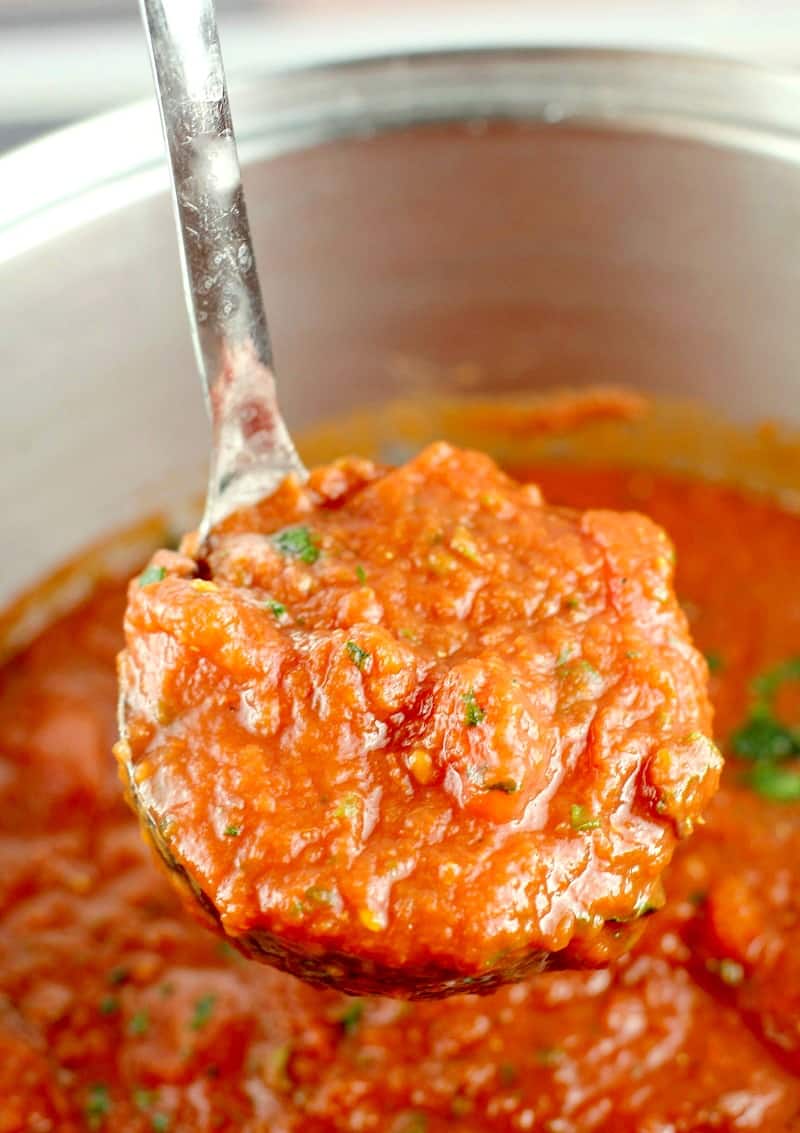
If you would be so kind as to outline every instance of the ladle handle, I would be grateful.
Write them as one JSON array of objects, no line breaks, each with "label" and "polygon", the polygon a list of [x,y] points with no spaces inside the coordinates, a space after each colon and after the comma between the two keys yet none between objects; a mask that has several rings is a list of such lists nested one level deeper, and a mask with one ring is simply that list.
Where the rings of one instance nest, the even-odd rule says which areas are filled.
[{"label": "ladle handle", "polygon": [[279,412],[274,381],[272,350],[252,246],[215,15],[213,0],[141,0],[171,176],[186,298],[196,356],[208,402],[214,434],[214,446],[204,529],[235,508],[267,495],[289,471],[304,477],[305,472]]}]

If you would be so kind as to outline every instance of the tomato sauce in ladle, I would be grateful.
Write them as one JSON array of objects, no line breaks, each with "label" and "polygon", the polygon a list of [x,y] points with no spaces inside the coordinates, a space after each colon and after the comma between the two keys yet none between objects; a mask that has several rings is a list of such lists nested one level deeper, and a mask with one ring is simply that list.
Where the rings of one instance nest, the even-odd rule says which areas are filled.
[{"label": "tomato sauce in ladle", "polygon": [[[632,945],[646,913],[662,902],[660,878],[679,838],[691,832],[718,784],[721,760],[712,740],[706,664],[693,646],[672,586],[673,553],[665,532],[639,514],[548,508],[536,486],[516,484],[484,456],[437,443],[397,470],[350,458],[306,474],[280,416],[210,5],[198,30],[182,4],[145,1],[179,216],[190,312],[212,412],[215,445],[205,518],[177,552],[160,551],[129,590],[125,650],[119,661],[121,736],[116,752],[143,829],[187,895],[242,951],[309,980],[341,989],[422,998],[490,988],[548,966],[603,965]],[[185,54],[211,49],[218,100],[211,106],[191,85]]]}]

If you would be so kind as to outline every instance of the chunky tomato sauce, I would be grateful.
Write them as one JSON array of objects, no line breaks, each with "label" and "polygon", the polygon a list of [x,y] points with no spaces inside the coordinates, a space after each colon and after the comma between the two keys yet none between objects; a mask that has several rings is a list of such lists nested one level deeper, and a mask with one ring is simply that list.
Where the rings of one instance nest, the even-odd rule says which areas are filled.
[{"label": "chunky tomato sauce", "polygon": [[679,847],[666,874],[667,906],[646,920],[646,932],[631,954],[604,971],[545,973],[482,998],[468,995],[430,1003],[351,998],[315,989],[268,967],[250,963],[191,921],[140,839],[135,820],[122,801],[110,750],[115,734],[115,657],[125,599],[122,586],[101,586],[87,605],[55,624],[0,673],[0,1130],[207,1133],[322,1133],[335,1130],[413,1133],[533,1129],[537,1133],[681,1133],[745,1129],[776,1133],[800,1130],[800,803],[792,801],[794,765],[791,726],[800,713],[793,681],[782,681],[774,699],[777,722],[754,712],[751,682],[800,656],[800,518],[726,488],[640,473],[533,469],[549,500],[581,507],[636,508],[665,526],[677,546],[677,588],[696,640],[709,658],[717,735],[726,750],[766,740],[785,758],[777,762],[730,758],[706,825]]},{"label": "chunky tomato sauce", "polygon": [[706,664],[689,639],[686,620],[672,589],[674,550],[663,530],[638,512],[549,507],[534,484],[521,485],[501,472],[487,456],[438,443],[396,470],[353,459],[317,469],[304,487],[291,481],[275,496],[213,534],[201,560],[161,551],[130,588],[121,669],[128,737],[117,749],[152,838],[214,907],[227,935],[291,972],[346,990],[427,996],[492,986],[544,966],[552,953],[561,966],[607,962],[628,948],[639,915],[662,904],[660,878],[680,835],[690,834],[718,784],[721,759],[712,742]]}]

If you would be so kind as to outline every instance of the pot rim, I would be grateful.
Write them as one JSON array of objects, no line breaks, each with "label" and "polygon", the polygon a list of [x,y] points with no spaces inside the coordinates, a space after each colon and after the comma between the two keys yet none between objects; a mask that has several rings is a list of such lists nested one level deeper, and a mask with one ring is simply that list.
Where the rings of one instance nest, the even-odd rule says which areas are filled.
[{"label": "pot rim", "polygon": [[[501,46],[377,55],[242,76],[231,88],[242,166],[296,150],[347,137],[367,138],[379,132],[423,124],[462,122],[474,130],[497,118],[558,128],[566,125],[691,139],[706,145],[739,149],[800,165],[800,72],[711,56],[644,50],[568,47],[511,47]],[[167,189],[167,177],[155,100],[145,99],[65,128],[0,157],[0,263],[79,227]]]}]

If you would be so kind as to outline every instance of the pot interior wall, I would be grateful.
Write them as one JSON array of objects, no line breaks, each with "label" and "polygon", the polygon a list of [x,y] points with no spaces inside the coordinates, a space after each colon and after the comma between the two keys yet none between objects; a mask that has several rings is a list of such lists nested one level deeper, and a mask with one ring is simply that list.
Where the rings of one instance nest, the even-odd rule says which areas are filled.
[{"label": "pot interior wall", "polygon": [[[329,142],[249,163],[244,177],[281,377],[282,398],[292,427],[300,429],[349,410],[431,393],[483,394],[613,382],[656,394],[699,399],[740,420],[799,418],[794,386],[800,365],[800,168],[782,157],[680,136],[575,125],[483,121],[425,125]],[[169,512],[203,486],[208,433],[188,340],[168,198],[162,194],[137,201],[38,247],[0,267],[6,333],[2,351],[6,399],[0,423],[0,510],[9,547],[0,576],[0,604],[87,543],[158,508]]]}]

